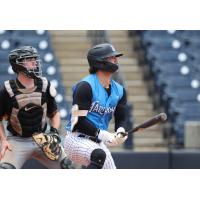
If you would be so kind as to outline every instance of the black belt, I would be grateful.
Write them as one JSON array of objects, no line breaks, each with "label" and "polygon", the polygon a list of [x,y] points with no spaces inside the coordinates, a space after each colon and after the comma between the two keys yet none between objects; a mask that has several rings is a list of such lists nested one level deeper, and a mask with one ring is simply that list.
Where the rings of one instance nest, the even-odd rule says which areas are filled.
[{"label": "black belt", "polygon": [[99,143],[102,141],[96,137],[92,136],[89,136],[84,134],[80,134],[78,137],[86,138],[94,142]]}]

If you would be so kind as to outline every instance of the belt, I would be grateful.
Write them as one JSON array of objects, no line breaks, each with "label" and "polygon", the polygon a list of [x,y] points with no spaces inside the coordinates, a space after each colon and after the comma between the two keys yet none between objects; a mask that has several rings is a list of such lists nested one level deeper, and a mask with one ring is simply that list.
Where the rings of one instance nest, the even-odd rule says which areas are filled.
[{"label": "belt", "polygon": [[96,137],[92,136],[90,136],[83,134],[79,134],[78,137],[85,138],[86,138],[94,142],[99,143],[102,141]]}]

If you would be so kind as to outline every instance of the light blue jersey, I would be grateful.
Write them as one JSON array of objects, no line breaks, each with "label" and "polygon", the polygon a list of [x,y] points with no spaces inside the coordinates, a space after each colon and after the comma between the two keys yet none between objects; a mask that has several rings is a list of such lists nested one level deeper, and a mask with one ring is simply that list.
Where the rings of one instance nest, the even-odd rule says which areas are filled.
[{"label": "light blue jersey", "polygon": [[[123,87],[119,84],[113,80],[111,80],[111,92],[109,96],[107,92],[100,82],[96,74],[91,74],[86,77],[81,80],[81,81],[85,81],[89,83],[92,89],[93,98],[92,99],[92,103],[86,117],[98,128],[103,130],[107,130],[108,128],[109,123],[115,111],[117,105],[123,95]],[[66,127],[68,131],[71,131],[71,123],[68,123]],[[73,91],[75,91],[76,86],[75,86]]]}]

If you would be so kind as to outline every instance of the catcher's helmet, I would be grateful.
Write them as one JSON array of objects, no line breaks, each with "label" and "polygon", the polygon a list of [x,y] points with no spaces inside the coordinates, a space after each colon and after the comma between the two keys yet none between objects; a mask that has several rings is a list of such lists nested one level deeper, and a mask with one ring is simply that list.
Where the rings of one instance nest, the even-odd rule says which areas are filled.
[{"label": "catcher's helmet", "polygon": [[99,44],[92,47],[88,52],[88,53],[87,57],[90,68],[90,73],[94,73],[98,70],[100,70],[114,73],[114,72],[118,70],[118,64],[115,64],[108,61],[107,58],[115,56],[116,57],[118,57],[124,55],[116,51],[114,47],[110,44],[109,43],[105,43],[103,44]]},{"label": "catcher's helmet", "polygon": [[[16,73],[23,72],[27,77],[32,78],[37,78],[41,76],[42,76],[41,62],[37,51],[36,48],[29,46],[23,46],[23,47],[12,50],[9,55],[9,61],[11,65],[14,72]],[[23,61],[28,58],[35,58],[36,60],[37,65],[36,68],[32,69],[27,69]]]}]

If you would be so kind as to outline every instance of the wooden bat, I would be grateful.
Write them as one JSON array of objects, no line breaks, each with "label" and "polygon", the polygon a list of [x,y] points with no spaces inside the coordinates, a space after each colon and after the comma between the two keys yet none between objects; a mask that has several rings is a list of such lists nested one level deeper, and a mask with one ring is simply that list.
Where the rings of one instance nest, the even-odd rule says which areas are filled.
[{"label": "wooden bat", "polygon": [[[135,127],[131,130],[128,131],[124,133],[123,132],[118,134],[120,134],[120,137],[124,137],[128,135],[128,134],[132,134],[132,133],[140,131],[152,126],[161,122],[163,122],[167,120],[167,115],[165,113],[161,113],[147,120],[141,124]],[[97,139],[97,138],[93,136],[89,136],[87,137],[93,141],[96,141]]]},{"label": "wooden bat", "polygon": [[129,134],[140,131],[147,128],[152,126],[161,122],[163,122],[167,120],[167,115],[165,113],[161,113],[147,120],[141,124],[135,127],[131,130],[128,131],[128,135]]}]

